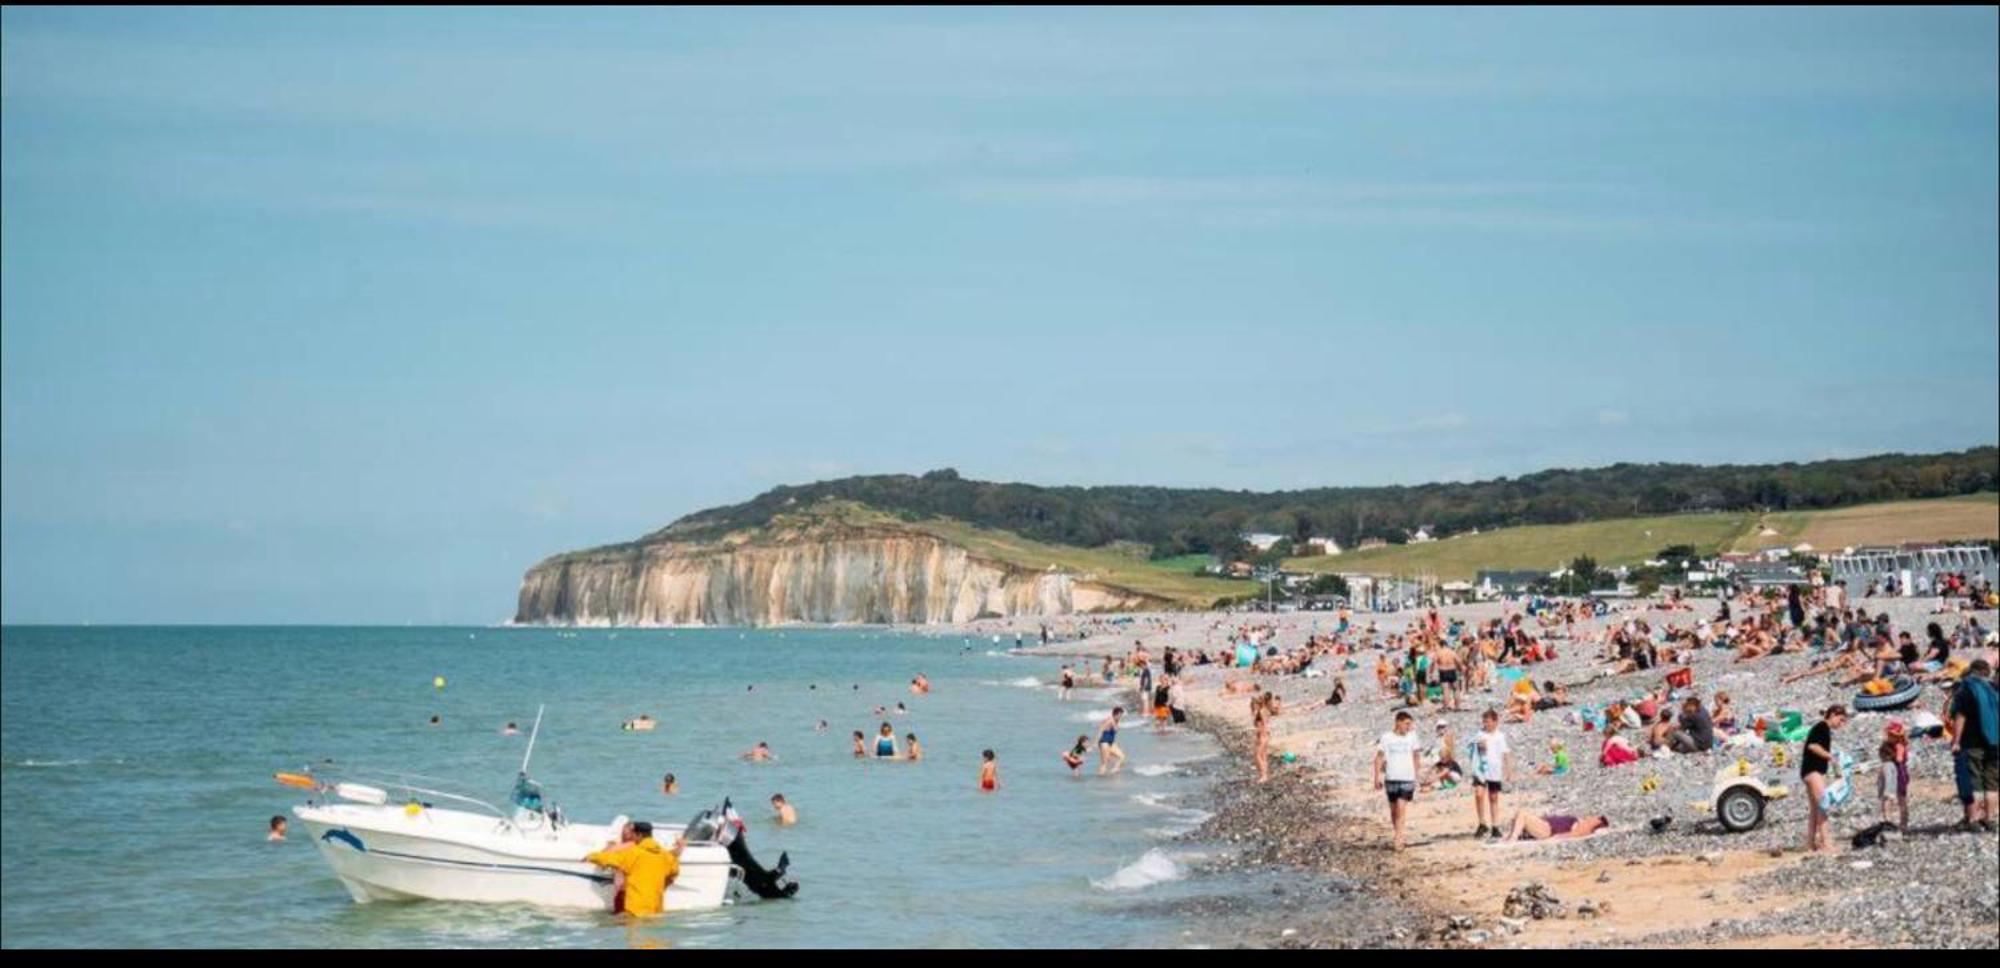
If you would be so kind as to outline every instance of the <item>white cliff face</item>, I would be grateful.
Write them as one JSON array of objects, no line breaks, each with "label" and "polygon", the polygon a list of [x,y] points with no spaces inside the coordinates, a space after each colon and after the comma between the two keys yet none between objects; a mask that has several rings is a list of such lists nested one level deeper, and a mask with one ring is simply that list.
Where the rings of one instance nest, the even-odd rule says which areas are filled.
[{"label": "white cliff face", "polygon": [[590,625],[764,625],[784,623],[940,623],[969,621],[984,615],[1035,616],[1172,607],[1160,599],[1059,574],[1031,572],[973,556],[964,549],[921,532],[876,530],[835,534],[794,533],[730,543],[660,543],[557,556],[532,567],[523,580],[515,622]]}]

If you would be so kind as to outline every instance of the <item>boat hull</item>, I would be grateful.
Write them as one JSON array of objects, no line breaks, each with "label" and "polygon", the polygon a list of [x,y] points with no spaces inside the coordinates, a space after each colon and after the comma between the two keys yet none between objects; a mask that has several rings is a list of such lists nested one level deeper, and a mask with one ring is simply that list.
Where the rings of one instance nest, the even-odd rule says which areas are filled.
[{"label": "boat hull", "polygon": [[[294,811],[342,883],[357,902],[436,900],[478,903],[521,903],[554,908],[610,911],[615,889],[613,873],[577,859],[603,842],[583,845],[568,838],[531,839],[504,835],[442,837],[433,829],[424,829],[423,817],[403,817],[400,812],[341,816],[342,808],[298,808]],[[714,909],[731,902],[740,877],[722,846],[690,845],[682,852],[680,872],[665,894],[667,911]]]}]

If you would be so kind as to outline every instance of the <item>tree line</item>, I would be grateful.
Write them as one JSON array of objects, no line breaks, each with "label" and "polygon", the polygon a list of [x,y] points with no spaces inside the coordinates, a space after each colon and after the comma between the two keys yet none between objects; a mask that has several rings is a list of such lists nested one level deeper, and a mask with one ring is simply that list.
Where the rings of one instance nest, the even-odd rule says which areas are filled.
[{"label": "tree line", "polygon": [[1117,540],[1145,543],[1157,558],[1198,552],[1243,557],[1242,532],[1274,532],[1300,547],[1309,536],[1331,537],[1347,548],[1371,538],[1399,544],[1420,527],[1439,538],[1469,530],[1535,524],[1558,524],[1680,512],[1825,509],[1879,501],[1963,495],[2000,488],[2000,448],[1986,446],[1955,452],[1921,455],[1888,454],[1852,459],[1760,465],[1620,464],[1591,469],[1555,469],[1513,478],[1406,486],[1324,488],[1263,493],[1214,489],[1129,486],[1055,487],[967,480],[951,468],[916,475],[872,475],[775,488],[745,503],[691,514],[648,538],[691,540],[713,537],[831,497],[853,501],[911,520],[943,516],[1052,543],[1096,548]]}]

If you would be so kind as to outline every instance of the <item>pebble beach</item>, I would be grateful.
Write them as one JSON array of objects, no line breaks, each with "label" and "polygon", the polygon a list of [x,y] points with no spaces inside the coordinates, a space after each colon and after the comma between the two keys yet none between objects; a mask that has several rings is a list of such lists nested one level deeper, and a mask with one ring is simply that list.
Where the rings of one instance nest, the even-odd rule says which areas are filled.
[{"label": "pebble beach", "polygon": [[[1738,740],[1739,746],[1602,768],[1597,759],[1598,738],[1564,714],[1660,688],[1663,669],[1612,674],[1600,640],[1605,627],[1639,616],[1657,628],[1710,619],[1717,603],[1708,598],[1678,612],[1644,600],[1575,625],[1575,642],[1555,639],[1560,657],[1528,667],[1529,676],[1566,685],[1571,705],[1503,726],[1517,758],[1500,810],[1608,816],[1612,831],[1586,840],[1495,844],[1473,835],[1477,824],[1470,784],[1420,792],[1409,812],[1409,850],[1394,853],[1382,795],[1370,783],[1376,737],[1390,728],[1395,710],[1410,708],[1427,743],[1439,720],[1449,724],[1462,752],[1486,708],[1505,708],[1504,683],[1466,695],[1458,712],[1381,696],[1373,673],[1377,651],[1361,643],[1352,655],[1320,657],[1310,675],[1269,675],[1214,665],[1186,667],[1182,680],[1189,727],[1215,734],[1231,755],[1211,765],[1214,816],[1192,836],[1238,846],[1215,866],[1293,869],[1318,875],[1309,891],[1275,887],[1270,902],[1249,910],[1244,945],[1260,947],[2000,947],[2000,834],[1958,831],[1949,739],[1919,737],[1911,743],[1910,831],[1875,847],[1851,848],[1848,838],[1880,820],[1872,766],[1886,721],[1943,708],[1946,692],[1928,686],[1913,706],[1890,713],[1857,712],[1835,739],[1858,763],[1853,799],[1832,815],[1833,853],[1804,852],[1806,809],[1797,775],[1798,744]],[[1289,650],[1335,630],[1332,613],[1183,613],[1078,618],[1049,623],[1061,640],[1039,645],[1039,621],[974,621],[944,633],[1024,640],[1020,653],[1049,659],[1049,682],[1066,659],[1092,662],[1083,672],[1093,677],[1104,655],[1123,656],[1140,642],[1157,661],[1163,649],[1219,651],[1241,626],[1269,626],[1263,645]],[[1684,663],[1703,702],[1726,690],[1740,719],[1785,710],[1817,711],[1855,696],[1825,675],[1781,683],[1780,679],[1825,657],[1791,652],[1738,662],[1732,649],[1702,648]],[[1763,825],[1741,834],[1723,830],[1709,802],[1717,770],[1740,763],[1802,795],[1771,801]],[[1249,696],[1223,691],[1228,682],[1254,682],[1281,698],[1284,712],[1272,721],[1272,754],[1281,757],[1267,783],[1258,784],[1251,766]],[[1935,599],[1879,598],[1855,602],[1920,637],[1931,620],[1951,630],[1970,617],[1992,630],[1993,610],[1932,615]],[[1520,612],[1518,604],[1490,602],[1442,607],[1441,615],[1471,625]],[[1355,614],[1357,630],[1374,621],[1381,635],[1403,631],[1423,613]],[[1565,742],[1575,765],[1566,775],[1537,774],[1555,739]],[[1339,923],[1327,923],[1319,894],[1366,894],[1371,905],[1344,898]],[[1334,675],[1345,678],[1347,702],[1326,706]]]}]

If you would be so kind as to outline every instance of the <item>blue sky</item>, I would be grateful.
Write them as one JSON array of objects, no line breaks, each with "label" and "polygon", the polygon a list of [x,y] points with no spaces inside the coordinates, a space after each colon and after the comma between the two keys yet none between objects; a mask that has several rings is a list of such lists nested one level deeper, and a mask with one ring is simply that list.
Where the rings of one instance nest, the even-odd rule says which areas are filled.
[{"label": "blue sky", "polygon": [[1258,488],[1470,479],[1629,460],[1749,462],[1964,448],[2000,439],[1999,25],[1994,9],[1776,10],[6,10],[0,19],[0,618],[8,622],[484,622],[509,616],[521,571],[546,553],[635,536],[683,514],[789,482],[952,466],[968,476],[1055,484],[1146,483]]}]

